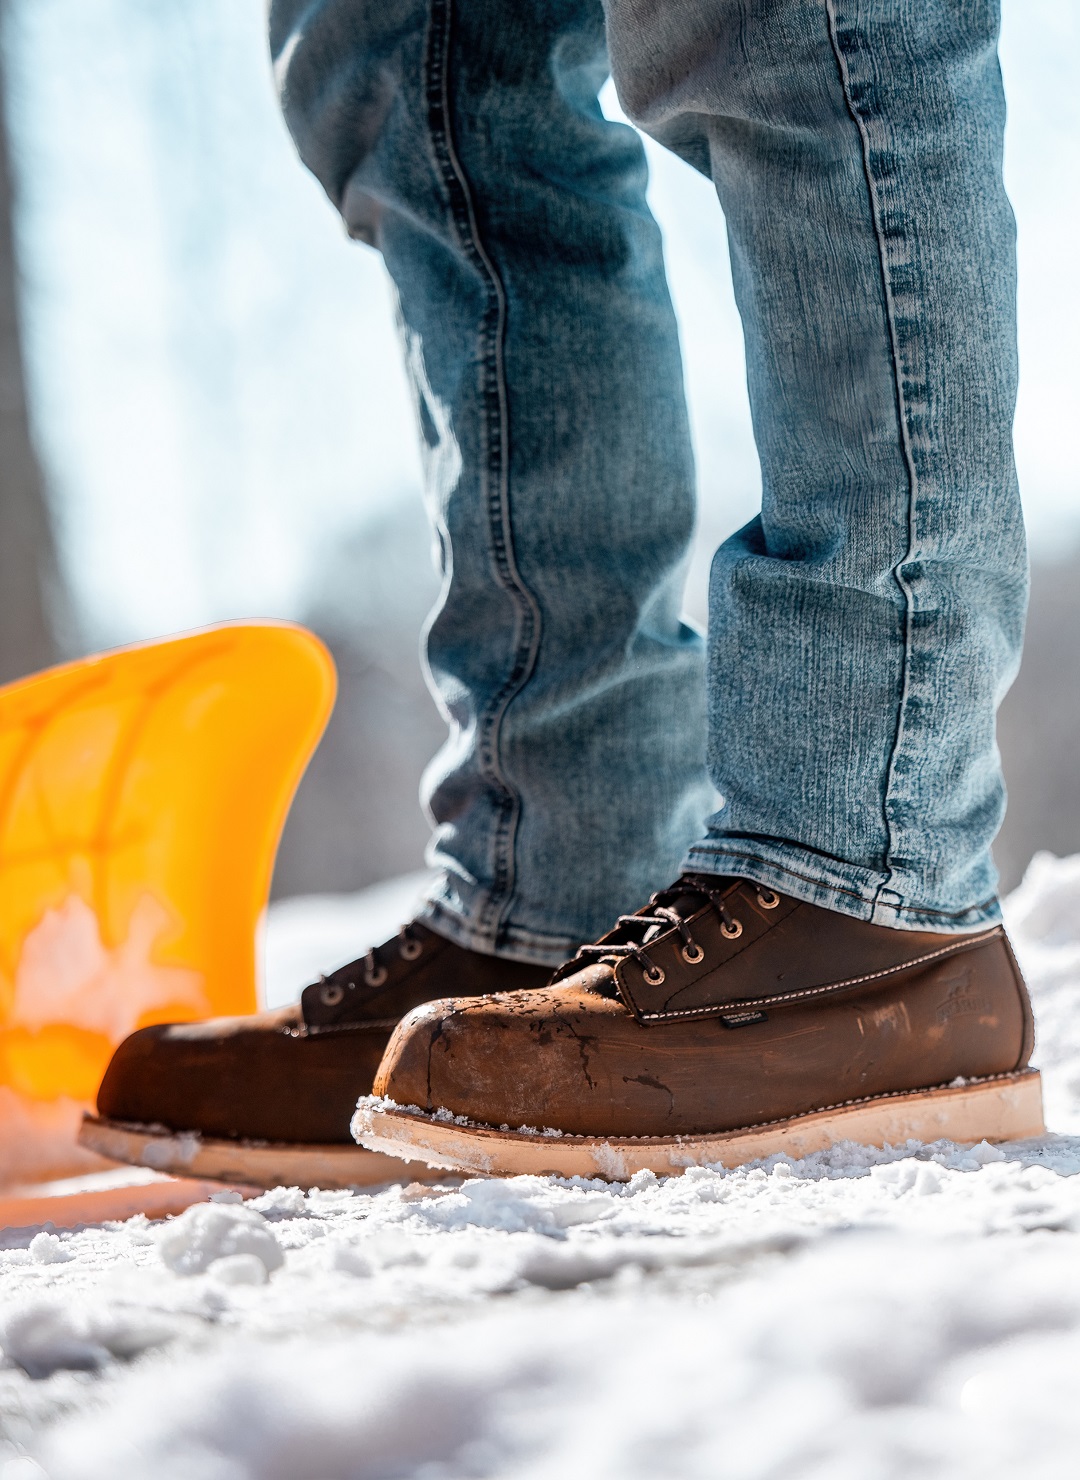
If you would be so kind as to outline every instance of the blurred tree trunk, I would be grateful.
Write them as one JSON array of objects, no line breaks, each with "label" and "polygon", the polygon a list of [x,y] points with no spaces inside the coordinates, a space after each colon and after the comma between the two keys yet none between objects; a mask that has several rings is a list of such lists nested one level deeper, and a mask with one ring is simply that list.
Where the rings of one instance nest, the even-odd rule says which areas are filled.
[{"label": "blurred tree trunk", "polygon": [[[19,333],[18,278],[13,239],[12,179],[6,122],[3,57],[0,51],[0,683],[19,677],[56,661],[59,656],[53,614],[60,593],[54,543],[41,471],[30,439]],[[0,24],[8,7],[0,0]]]}]

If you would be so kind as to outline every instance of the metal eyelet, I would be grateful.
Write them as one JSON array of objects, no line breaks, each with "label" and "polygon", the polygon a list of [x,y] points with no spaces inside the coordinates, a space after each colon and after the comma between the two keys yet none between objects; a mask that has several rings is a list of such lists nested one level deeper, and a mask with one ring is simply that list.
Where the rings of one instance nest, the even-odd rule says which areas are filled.
[{"label": "metal eyelet", "polygon": [[658,986],[664,983],[666,976],[664,970],[659,967],[654,967],[643,972],[644,981],[651,986]]},{"label": "metal eyelet", "polygon": [[757,891],[757,901],[762,908],[767,909],[773,909],[780,903],[780,896],[776,893],[767,889]]},{"label": "metal eyelet", "polygon": [[682,946],[681,950],[681,954],[684,961],[689,964],[696,964],[703,960],[705,954],[700,945],[695,942],[691,942]]},{"label": "metal eyelet", "polygon": [[369,987],[377,987],[383,984],[387,980],[388,972],[384,966],[378,966],[376,970],[370,973],[366,972],[364,978],[365,984]]},{"label": "metal eyelet", "polygon": [[408,961],[416,960],[422,952],[423,946],[421,942],[414,937],[400,937],[399,946],[399,952],[402,958]]},{"label": "metal eyelet", "polygon": [[319,995],[322,1003],[328,1007],[334,1007],[342,1001],[345,995],[345,990],[339,983],[327,982],[321,987]]},{"label": "metal eyelet", "polygon": [[740,937],[743,932],[743,926],[739,920],[733,919],[729,926],[726,922],[721,924],[721,934],[728,939],[736,939]]}]

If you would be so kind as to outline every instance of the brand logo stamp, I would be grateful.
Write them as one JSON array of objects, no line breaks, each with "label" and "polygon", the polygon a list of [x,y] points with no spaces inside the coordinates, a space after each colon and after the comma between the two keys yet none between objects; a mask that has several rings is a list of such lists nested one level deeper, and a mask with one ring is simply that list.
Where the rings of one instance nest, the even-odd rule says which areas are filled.
[{"label": "brand logo stamp", "polygon": [[945,1023],[958,1016],[967,1015],[985,1015],[991,1012],[990,1002],[972,985],[970,971],[965,970],[945,980],[943,984],[947,989],[947,994],[937,1009],[937,1018],[940,1023]]}]

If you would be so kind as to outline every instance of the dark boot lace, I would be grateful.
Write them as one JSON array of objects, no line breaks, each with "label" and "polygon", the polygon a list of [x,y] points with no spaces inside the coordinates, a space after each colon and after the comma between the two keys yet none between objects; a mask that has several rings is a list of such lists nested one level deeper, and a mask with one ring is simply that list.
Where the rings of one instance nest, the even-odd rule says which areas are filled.
[{"label": "dark boot lace", "polygon": [[[728,900],[739,881],[716,876],[684,875],[671,887],[653,895],[645,911],[637,914],[620,916],[611,935],[616,938],[581,947],[573,959],[560,968],[552,980],[559,980],[597,961],[616,962],[629,958],[637,962],[650,986],[658,986],[665,981],[665,972],[648,954],[648,944],[674,928],[680,934],[682,959],[690,965],[703,961],[705,950],[694,940],[687,917],[698,913],[703,902],[711,906],[720,920],[721,933],[728,939],[736,939],[743,934],[743,925],[729,908]],[[779,903],[779,896],[767,888],[757,886],[758,903],[769,910]]]},{"label": "dark boot lace", "polygon": [[396,940],[400,957],[408,962],[418,958],[425,947],[411,924],[404,924],[395,938],[381,946],[371,948],[366,955],[329,975],[320,975],[314,985],[318,992],[318,999],[323,1006],[332,1008],[340,1004],[348,993],[355,992],[362,986],[374,990],[385,984],[389,975],[388,967],[380,957]]}]

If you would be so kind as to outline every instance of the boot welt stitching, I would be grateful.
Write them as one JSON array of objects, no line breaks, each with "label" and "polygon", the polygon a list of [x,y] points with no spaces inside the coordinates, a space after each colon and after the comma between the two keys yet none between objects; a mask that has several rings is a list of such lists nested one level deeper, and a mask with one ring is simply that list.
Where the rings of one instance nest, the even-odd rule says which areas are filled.
[{"label": "boot welt stitching", "polygon": [[305,1025],[307,1035],[314,1036],[330,1032],[374,1030],[391,1030],[397,1026],[401,1020],[401,1016],[380,1019],[366,1020],[361,1022],[341,1023],[333,1023],[317,1025]]},{"label": "boot welt stitching", "polygon": [[639,1012],[642,1019],[659,1020],[689,1016],[699,1016],[714,1012],[726,1013],[758,1009],[789,1002],[836,993],[858,985],[901,973],[986,942],[1000,933],[1000,928],[996,927],[991,931],[971,937],[965,936],[962,942],[894,966],[842,981],[771,996],[748,999],[739,999],[718,1004],[707,1004],[696,1008],[676,1009],[660,1012]]}]

